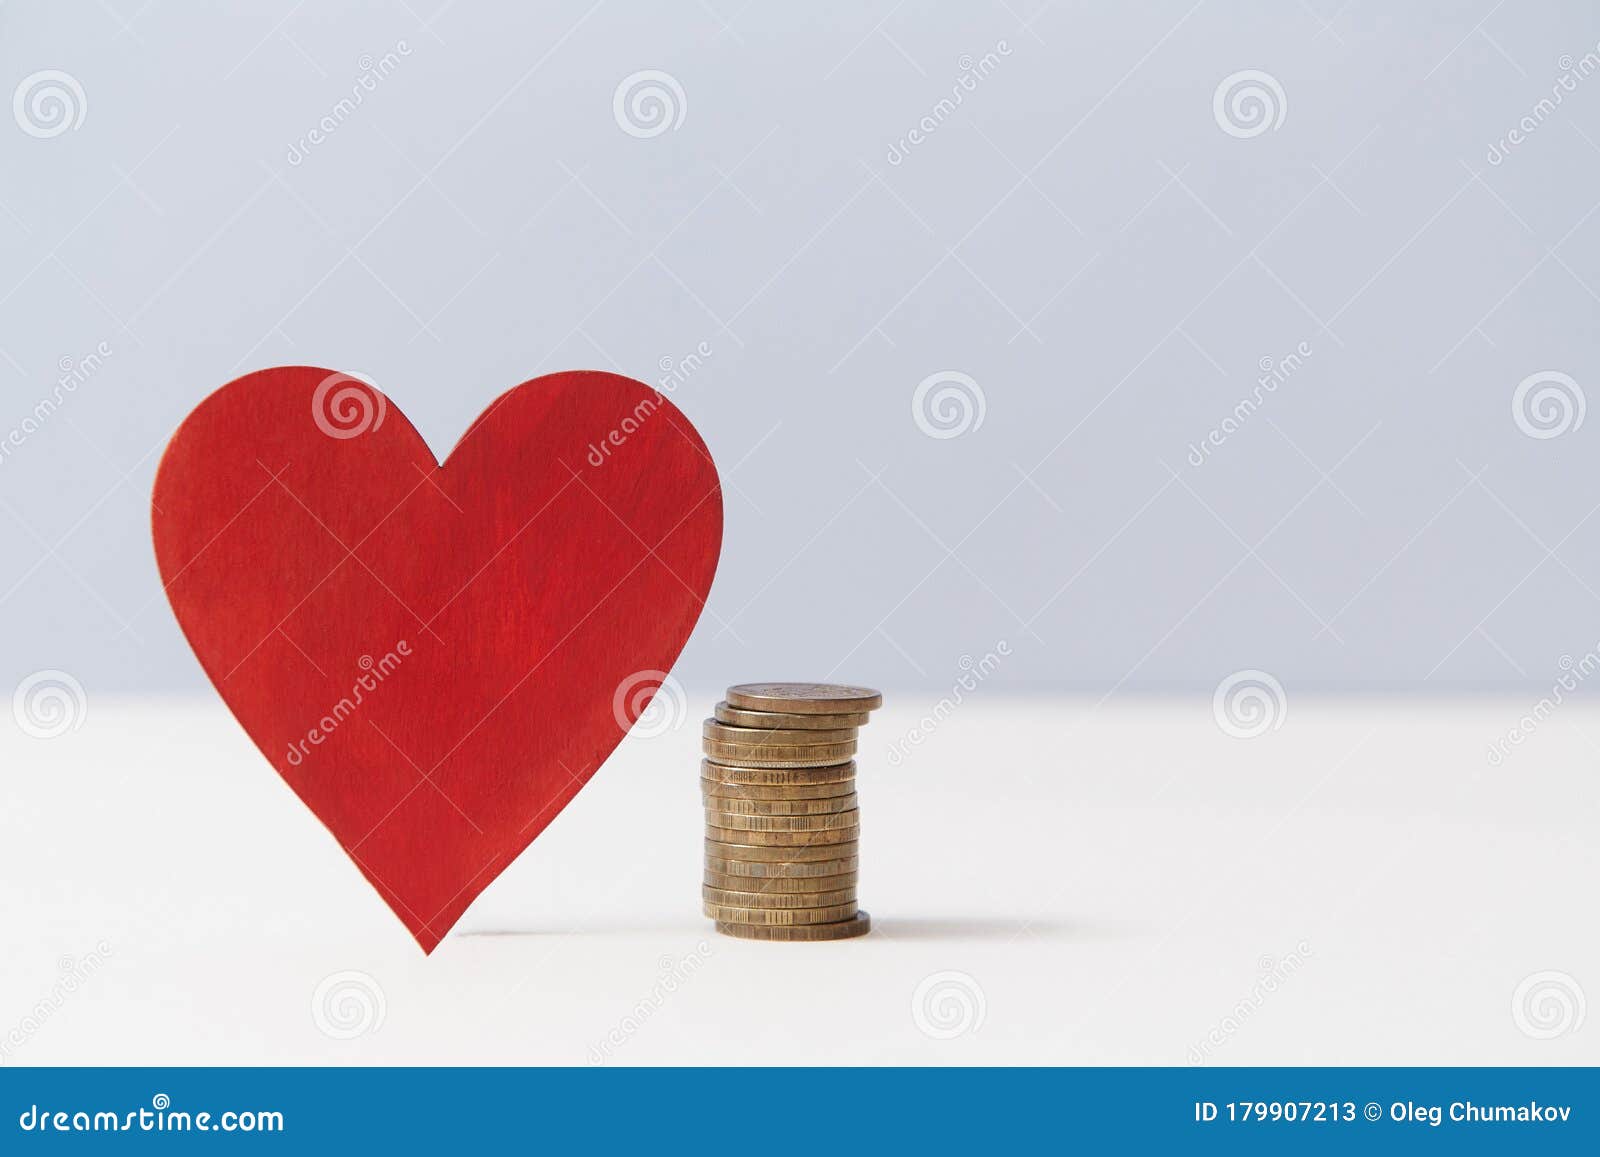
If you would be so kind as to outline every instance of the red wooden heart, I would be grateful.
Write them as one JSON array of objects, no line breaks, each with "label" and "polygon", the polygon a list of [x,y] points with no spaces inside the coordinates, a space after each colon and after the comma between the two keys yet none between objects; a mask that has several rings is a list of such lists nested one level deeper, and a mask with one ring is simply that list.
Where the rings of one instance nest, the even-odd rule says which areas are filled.
[{"label": "red wooden heart", "polygon": [[155,552],[172,607],[203,668],[248,734],[429,953],[472,901],[561,811],[616,746],[679,654],[699,615],[716,569],[723,523],[719,479],[702,440],[679,410],[643,383],[603,372],[565,372],[531,380],[504,394],[472,424],[442,467],[412,425],[370,384],[323,369],[286,366],[246,375],[214,392],[185,419],[164,454],[152,497]]}]

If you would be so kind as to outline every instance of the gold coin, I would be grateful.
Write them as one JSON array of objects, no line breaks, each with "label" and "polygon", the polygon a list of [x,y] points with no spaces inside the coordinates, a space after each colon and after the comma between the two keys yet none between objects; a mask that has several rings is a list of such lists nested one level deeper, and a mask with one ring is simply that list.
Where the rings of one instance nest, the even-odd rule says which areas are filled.
[{"label": "gold coin", "polygon": [[853,899],[848,902],[819,908],[751,908],[726,906],[705,902],[703,908],[705,915],[719,922],[764,925],[811,925],[833,923],[854,917],[858,909],[858,903]]},{"label": "gold coin", "polygon": [[714,717],[717,721],[737,727],[758,728],[821,729],[858,728],[867,724],[870,717],[867,712],[813,715],[790,713],[746,710],[734,707],[725,702],[720,702],[714,706]]},{"label": "gold coin", "polygon": [[809,746],[793,745],[757,745],[735,744],[712,740],[703,740],[703,754],[716,762],[743,766],[777,768],[811,768],[837,765],[849,762],[857,752],[857,742],[851,742]]},{"label": "gold coin", "polygon": [[855,790],[854,780],[846,780],[835,783],[790,786],[729,784],[706,778],[701,778],[702,798],[714,797],[720,800],[814,800],[835,799],[852,794]]},{"label": "gold coin", "polygon": [[707,806],[706,811],[706,823],[723,829],[770,833],[776,832],[811,833],[859,827],[859,810],[852,810],[823,814],[799,815],[758,815],[729,813]]},{"label": "gold coin", "polygon": [[703,887],[728,893],[740,893],[765,895],[790,894],[802,895],[855,889],[858,881],[858,872],[853,870],[827,876],[790,877],[734,875],[707,869],[703,878]]},{"label": "gold coin", "polygon": [[756,746],[785,745],[808,746],[855,742],[859,731],[853,727],[830,729],[795,729],[779,727],[762,728],[733,726],[709,718],[702,723],[702,738],[723,742]]},{"label": "gold coin", "polygon": [[837,859],[809,861],[764,861],[729,857],[712,851],[708,846],[704,863],[707,882],[716,883],[717,877],[748,878],[754,880],[815,880],[858,872],[859,860],[854,847]]},{"label": "gold coin", "polygon": [[882,694],[870,688],[812,683],[754,683],[734,686],[728,689],[725,700],[730,706],[746,710],[804,714],[825,714],[872,711],[882,705]]},{"label": "gold coin", "polygon": [[[737,861],[771,863],[798,863],[810,861],[832,861],[858,856],[859,842],[854,840],[842,843],[821,843],[805,847],[763,845],[719,840],[708,836],[705,842],[705,853],[708,860],[713,858]],[[742,836],[747,833],[731,833]]]},{"label": "gold coin", "polygon": [[723,797],[705,790],[702,800],[708,812],[714,811],[730,815],[765,816],[811,816],[837,813],[855,809],[857,805],[857,796],[853,792],[837,796],[818,799],[747,799]]},{"label": "gold coin", "polygon": [[750,767],[703,759],[701,766],[702,777],[730,784],[741,784],[755,786],[799,786],[834,785],[852,780],[857,770],[853,760],[822,767],[790,768]]},{"label": "gold coin", "polygon": [[771,849],[809,849],[832,844],[853,843],[859,840],[859,819],[854,826],[840,829],[796,832],[790,831],[767,831],[727,828],[706,824],[704,835],[707,840],[730,845],[749,846]]},{"label": "gold coin", "polygon": [[871,918],[867,911],[859,909],[853,918],[833,923],[805,925],[780,925],[746,924],[718,921],[715,926],[717,932],[737,938],[773,941],[826,941],[846,939],[864,935],[871,930]]},{"label": "gold coin", "polygon": [[764,909],[786,909],[823,907],[856,902],[856,891],[854,886],[835,890],[806,893],[763,891],[740,891],[702,885],[703,900],[707,903],[731,908]]}]

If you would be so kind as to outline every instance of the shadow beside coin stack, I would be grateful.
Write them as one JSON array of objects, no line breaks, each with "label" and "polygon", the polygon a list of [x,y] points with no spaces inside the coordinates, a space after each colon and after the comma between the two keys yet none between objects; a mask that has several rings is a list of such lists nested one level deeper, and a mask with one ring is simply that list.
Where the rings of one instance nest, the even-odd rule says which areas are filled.
[{"label": "shadow beside coin stack", "polygon": [[749,939],[793,941],[840,940],[862,935],[870,930],[870,916],[857,905],[859,814],[855,789],[857,730],[883,701],[880,693],[864,688],[822,684],[771,683],[734,685],[703,726],[702,794],[706,815],[706,868],[703,888],[704,910],[722,934]]}]

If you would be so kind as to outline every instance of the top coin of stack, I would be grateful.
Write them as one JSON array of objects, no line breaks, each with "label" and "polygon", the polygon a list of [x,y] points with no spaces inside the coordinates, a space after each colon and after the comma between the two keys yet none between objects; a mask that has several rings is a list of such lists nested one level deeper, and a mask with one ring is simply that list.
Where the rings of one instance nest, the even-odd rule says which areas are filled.
[{"label": "top coin of stack", "polygon": [[857,730],[883,701],[880,693],[866,688],[806,683],[736,684],[703,725],[702,795],[706,813],[706,870],[703,892],[705,910],[723,934],[762,940],[836,940],[862,935],[870,929],[870,918],[856,901],[859,821],[854,779]]}]

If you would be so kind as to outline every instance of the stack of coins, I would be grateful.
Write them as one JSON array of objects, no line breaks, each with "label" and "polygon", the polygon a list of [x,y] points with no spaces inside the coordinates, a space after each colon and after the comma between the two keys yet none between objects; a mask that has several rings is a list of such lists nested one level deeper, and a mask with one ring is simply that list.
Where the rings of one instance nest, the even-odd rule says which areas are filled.
[{"label": "stack of coins", "polygon": [[883,701],[880,693],[866,688],[807,683],[765,683],[732,686],[703,726],[704,752],[701,786],[706,815],[706,869],[703,890],[705,911],[721,933],[746,939],[796,941],[841,940],[866,934],[871,918],[857,904],[859,813],[855,788],[857,730]]}]

